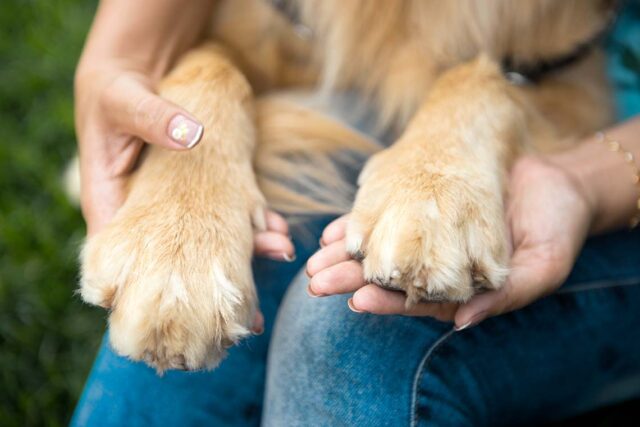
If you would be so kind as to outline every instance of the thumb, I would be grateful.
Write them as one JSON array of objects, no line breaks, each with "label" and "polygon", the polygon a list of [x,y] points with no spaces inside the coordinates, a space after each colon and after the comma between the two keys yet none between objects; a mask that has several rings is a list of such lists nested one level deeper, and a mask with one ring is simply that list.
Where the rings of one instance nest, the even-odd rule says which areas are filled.
[{"label": "thumb", "polygon": [[460,330],[476,325],[487,318],[518,309],[527,305],[553,291],[568,273],[567,268],[541,254],[537,247],[531,250],[523,249],[517,250],[512,257],[510,273],[506,282],[502,288],[475,296],[467,303],[460,306],[455,315],[456,330]]},{"label": "thumb", "polygon": [[204,129],[203,125],[190,114],[171,102],[164,99],[154,93],[142,83],[130,78],[123,78],[113,84],[106,99],[106,108],[118,128],[125,133],[136,136],[149,143],[158,145],[171,149],[189,149],[194,147],[201,139]]}]

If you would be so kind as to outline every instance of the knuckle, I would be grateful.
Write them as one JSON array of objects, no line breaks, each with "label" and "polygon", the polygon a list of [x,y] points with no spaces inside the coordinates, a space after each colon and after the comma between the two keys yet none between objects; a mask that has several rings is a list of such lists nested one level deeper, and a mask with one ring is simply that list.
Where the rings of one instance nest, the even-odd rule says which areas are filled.
[{"label": "knuckle", "polygon": [[73,80],[74,90],[76,94],[84,92],[90,91],[92,87],[95,87],[96,82],[99,81],[98,73],[93,70],[89,69],[85,66],[79,65],[75,71]]},{"label": "knuckle", "polygon": [[155,125],[162,121],[167,109],[163,104],[150,96],[146,96],[134,102],[132,115],[134,120],[134,125],[137,127],[143,127],[147,128]]}]

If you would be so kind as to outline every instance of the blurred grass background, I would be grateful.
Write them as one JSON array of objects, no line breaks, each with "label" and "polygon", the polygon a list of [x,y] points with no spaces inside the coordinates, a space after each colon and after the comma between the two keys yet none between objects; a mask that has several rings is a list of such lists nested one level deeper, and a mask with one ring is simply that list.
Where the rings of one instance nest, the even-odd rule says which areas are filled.
[{"label": "blurred grass background", "polygon": [[66,200],[61,180],[62,171],[75,150],[72,89],[74,69],[97,2],[81,0],[4,0],[0,4],[0,309],[0,426],[66,425],[68,421],[98,346],[104,326],[105,312],[84,305],[73,293],[77,283],[77,251],[84,234],[84,225],[79,211]]},{"label": "blurred grass background", "polygon": [[[0,344],[0,426],[59,426],[67,424],[98,346],[104,327],[105,312],[86,306],[73,294],[77,281],[77,251],[84,234],[84,227],[79,211],[69,203],[63,191],[62,173],[75,148],[72,89],[74,68],[96,6],[97,0],[3,0],[0,4]],[[614,426],[637,425],[639,403],[631,402],[613,409],[599,411],[557,426]]]}]

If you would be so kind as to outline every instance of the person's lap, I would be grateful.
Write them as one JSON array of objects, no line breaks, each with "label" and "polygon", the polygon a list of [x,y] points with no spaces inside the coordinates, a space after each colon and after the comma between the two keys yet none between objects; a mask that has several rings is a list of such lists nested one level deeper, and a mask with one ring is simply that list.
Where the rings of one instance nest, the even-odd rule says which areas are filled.
[{"label": "person's lap", "polygon": [[488,320],[471,329],[454,333],[452,325],[425,318],[356,314],[347,309],[346,296],[312,300],[305,294],[306,280],[300,277],[290,288],[281,308],[271,345],[263,425],[372,425],[487,426],[535,424],[566,417],[625,399],[640,396],[640,314],[637,309],[640,298],[640,231],[618,233],[593,239],[587,243],[568,281],[558,292],[522,310]]},{"label": "person's lap", "polygon": [[[452,333],[451,325],[426,318],[356,314],[347,309],[346,297],[311,298],[307,295],[304,275],[299,274],[280,309],[270,351],[263,423],[267,425],[490,425],[532,423],[568,416],[640,394],[640,314],[635,305],[640,302],[640,232],[622,232],[589,240],[567,283],[556,293],[520,311],[488,320],[473,329]],[[231,349],[228,357],[214,372],[168,372],[161,378],[150,368],[115,355],[104,342],[71,425],[258,425],[261,419],[266,355],[276,310],[286,287],[316,246],[310,243],[305,247],[298,245],[298,260],[290,265],[260,260],[253,265],[267,327],[265,333]],[[318,235],[327,220],[316,221],[310,234]]]}]

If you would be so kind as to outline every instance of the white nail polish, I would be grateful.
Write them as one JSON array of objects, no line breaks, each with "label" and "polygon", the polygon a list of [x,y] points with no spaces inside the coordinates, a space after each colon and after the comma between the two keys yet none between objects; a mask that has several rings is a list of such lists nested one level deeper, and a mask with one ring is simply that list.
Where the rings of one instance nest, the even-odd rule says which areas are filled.
[{"label": "white nail polish", "polygon": [[456,332],[461,331],[471,326],[472,324],[472,322],[470,321],[466,323],[460,326],[461,327],[456,326],[454,329]]},{"label": "white nail polish", "polygon": [[181,114],[178,114],[173,117],[169,124],[167,132],[169,136],[172,140],[189,149],[195,146],[199,142],[202,137],[204,128],[202,124],[198,123],[191,119]]},{"label": "white nail polish", "polygon": [[201,124],[197,129],[195,134],[192,139],[188,142],[187,147],[189,149],[194,147],[200,140],[202,136],[204,129],[204,128]]}]

